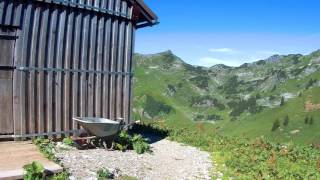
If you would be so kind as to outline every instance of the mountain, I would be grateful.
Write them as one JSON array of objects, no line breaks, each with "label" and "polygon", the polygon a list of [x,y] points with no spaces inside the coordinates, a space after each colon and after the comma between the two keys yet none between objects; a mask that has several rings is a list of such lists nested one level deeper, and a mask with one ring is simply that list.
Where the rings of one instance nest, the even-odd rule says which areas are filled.
[{"label": "mountain", "polygon": [[[251,138],[263,136],[272,140],[282,142],[292,141],[303,144],[307,143],[320,142],[320,98],[320,49],[308,55],[295,54],[285,55],[274,55],[267,59],[245,64],[238,67],[231,67],[221,64],[209,67],[194,66],[186,63],[170,51],[150,55],[136,54],[134,60],[135,71],[134,84],[134,118],[149,122],[161,123],[171,126],[187,126],[192,123],[204,124],[208,128],[228,136],[247,136]],[[311,108],[306,108],[308,102]]]}]

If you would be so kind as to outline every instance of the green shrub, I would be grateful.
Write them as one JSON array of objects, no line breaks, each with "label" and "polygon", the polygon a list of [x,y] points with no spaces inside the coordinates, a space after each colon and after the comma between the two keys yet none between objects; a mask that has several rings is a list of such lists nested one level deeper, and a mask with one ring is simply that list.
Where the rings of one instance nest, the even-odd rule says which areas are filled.
[{"label": "green shrub", "polygon": [[223,91],[227,94],[235,94],[239,91],[236,89],[240,86],[240,82],[238,80],[238,76],[233,76],[228,79],[223,87]]},{"label": "green shrub", "polygon": [[280,106],[284,106],[285,102],[285,100],[283,96],[281,97]]},{"label": "green shrub", "polygon": [[209,82],[210,78],[207,76],[206,76],[200,75],[202,76],[197,76],[190,79],[189,80],[193,83],[199,88],[205,90],[209,90]]},{"label": "green shrub", "polygon": [[314,121],[313,117],[310,117],[309,122],[310,125],[313,125]]},{"label": "green shrub", "polygon": [[275,131],[276,130],[280,127],[280,123],[278,119],[276,119],[273,124],[272,127],[271,131]]},{"label": "green shrub", "polygon": [[131,142],[131,136],[126,132],[128,131],[121,131],[117,138],[116,137],[115,144],[115,149],[122,151],[125,151],[130,148]]},{"label": "green shrub", "polygon": [[43,153],[45,156],[45,157],[56,162],[57,162],[57,159],[55,158],[54,151],[54,145],[51,141],[50,139],[46,139],[41,137],[41,138],[34,139],[33,142],[38,148],[42,154]]},{"label": "green shrub", "polygon": [[150,152],[150,147],[146,140],[140,135],[135,134],[132,138],[131,134],[130,136],[127,131],[121,131],[119,135],[116,139],[114,143],[115,143],[115,148],[116,150],[125,151],[129,149],[131,149],[135,150],[136,153],[141,154],[145,153],[146,152]]},{"label": "green shrub", "polygon": [[69,136],[70,137],[65,137],[62,142],[66,145],[73,146],[74,143],[71,137]]},{"label": "green shrub", "polygon": [[67,171],[63,171],[63,172],[56,174],[52,177],[51,176],[50,180],[68,180],[69,178],[69,173]]},{"label": "green shrub", "polygon": [[289,122],[289,116],[287,115],[284,119],[283,125],[286,126],[288,126]]},{"label": "green shrub", "polygon": [[136,153],[141,154],[145,153],[146,152],[150,152],[150,147],[149,145],[144,138],[140,135],[135,134],[132,138],[131,140],[133,148],[134,149]]},{"label": "green shrub", "polygon": [[45,170],[42,164],[38,162],[35,161],[30,164],[24,165],[23,168],[25,172],[24,176],[24,180],[40,180],[44,179],[45,176],[44,171]]},{"label": "green shrub", "polygon": [[97,179],[100,180],[104,180],[112,178],[112,174],[110,173],[108,169],[102,168],[103,169],[99,169],[97,172]]},{"label": "green shrub", "polygon": [[305,125],[306,124],[309,124],[309,117],[307,115],[304,120]]}]

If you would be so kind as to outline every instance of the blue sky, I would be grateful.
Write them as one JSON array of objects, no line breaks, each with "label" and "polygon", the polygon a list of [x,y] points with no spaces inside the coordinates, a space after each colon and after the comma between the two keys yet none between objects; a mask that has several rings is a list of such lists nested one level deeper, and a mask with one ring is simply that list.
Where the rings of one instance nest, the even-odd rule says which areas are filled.
[{"label": "blue sky", "polygon": [[274,54],[285,54],[296,53],[307,54],[315,50],[320,49],[320,0],[144,0],[149,6],[160,17],[160,24],[151,28],[140,29],[137,31],[135,51],[139,53],[150,54],[167,50],[171,50],[185,61],[194,65],[210,66],[222,63],[227,65],[236,66],[246,62],[250,62],[266,58]]}]

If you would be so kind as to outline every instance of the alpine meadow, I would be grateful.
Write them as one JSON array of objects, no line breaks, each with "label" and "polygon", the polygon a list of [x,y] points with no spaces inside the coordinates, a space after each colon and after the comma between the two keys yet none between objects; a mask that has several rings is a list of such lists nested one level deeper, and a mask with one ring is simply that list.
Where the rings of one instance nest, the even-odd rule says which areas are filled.
[{"label": "alpine meadow", "polygon": [[[185,62],[170,51],[148,55],[136,54],[134,59],[135,67],[134,92],[134,117],[146,124],[168,131],[172,139],[199,147],[212,152],[214,160],[218,165],[220,171],[224,172],[224,177],[261,178],[294,178],[301,179],[308,177],[315,179],[320,178],[320,130],[320,51],[315,51],[308,55],[295,54],[285,55],[274,55],[267,59],[245,64],[238,67],[231,67],[221,64],[210,67],[193,66]],[[255,166],[256,162],[260,166]]]}]

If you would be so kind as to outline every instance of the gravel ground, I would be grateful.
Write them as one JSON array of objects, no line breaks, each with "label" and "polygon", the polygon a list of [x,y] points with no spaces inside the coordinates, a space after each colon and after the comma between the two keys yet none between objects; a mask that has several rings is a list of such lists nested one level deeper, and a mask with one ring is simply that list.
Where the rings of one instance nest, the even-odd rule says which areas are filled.
[{"label": "gravel ground", "polygon": [[212,169],[211,157],[207,152],[203,152],[196,148],[184,145],[164,139],[162,139],[151,144],[152,152],[151,154],[147,153],[140,155],[137,154],[133,151],[119,152],[121,151],[109,151],[102,149],[79,150],[75,149],[65,150],[60,150],[56,152],[56,156],[60,159],[64,167],[68,168],[72,176],[71,179],[95,179],[97,171],[101,168],[106,168],[116,176],[123,176],[125,175],[137,177],[139,179],[151,180],[164,179],[176,180],[187,179],[210,179],[210,173]]}]

